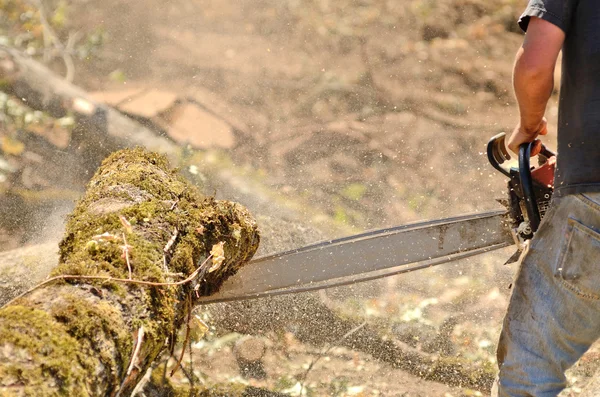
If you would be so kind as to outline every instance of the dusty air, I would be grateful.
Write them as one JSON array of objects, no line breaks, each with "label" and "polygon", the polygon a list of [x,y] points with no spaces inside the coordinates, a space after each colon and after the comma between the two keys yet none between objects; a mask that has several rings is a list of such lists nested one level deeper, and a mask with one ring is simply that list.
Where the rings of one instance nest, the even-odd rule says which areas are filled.
[{"label": "dusty air", "polygon": [[[552,210],[557,153],[560,64],[545,109],[543,145],[523,146],[522,156],[507,149],[523,108],[514,87],[515,57],[526,37],[519,23],[528,0],[490,2],[482,0],[268,0],[172,1],[0,0],[0,395],[351,397],[491,396],[499,378],[498,342],[518,271]],[[566,372],[563,396],[594,396],[599,347],[593,344],[580,361]]]}]

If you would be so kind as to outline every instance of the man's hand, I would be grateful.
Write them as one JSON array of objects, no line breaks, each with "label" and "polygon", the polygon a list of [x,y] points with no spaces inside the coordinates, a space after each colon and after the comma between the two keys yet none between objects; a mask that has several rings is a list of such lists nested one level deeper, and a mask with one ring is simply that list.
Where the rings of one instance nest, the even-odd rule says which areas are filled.
[{"label": "man's hand", "polygon": [[531,151],[531,156],[537,155],[541,150],[542,142],[536,138],[540,135],[547,135],[547,122],[545,118],[542,118],[542,120],[538,126],[532,130],[527,130],[520,124],[515,128],[507,143],[507,147],[514,153],[518,154],[521,144],[531,142],[535,142]]}]

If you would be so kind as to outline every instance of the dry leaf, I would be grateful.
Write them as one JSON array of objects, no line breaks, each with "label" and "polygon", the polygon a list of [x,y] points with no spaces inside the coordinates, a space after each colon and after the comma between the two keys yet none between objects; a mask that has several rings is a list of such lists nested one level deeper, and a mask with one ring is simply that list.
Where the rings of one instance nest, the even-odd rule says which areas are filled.
[{"label": "dry leaf", "polygon": [[208,272],[210,273],[218,269],[222,264],[225,259],[224,252],[224,242],[220,242],[217,244],[213,245],[213,246],[210,253],[211,253],[212,257],[212,265],[209,269]]},{"label": "dry leaf", "polygon": [[192,315],[188,324],[190,328],[190,337],[193,342],[198,342],[207,334],[209,330],[209,326],[197,315]]}]

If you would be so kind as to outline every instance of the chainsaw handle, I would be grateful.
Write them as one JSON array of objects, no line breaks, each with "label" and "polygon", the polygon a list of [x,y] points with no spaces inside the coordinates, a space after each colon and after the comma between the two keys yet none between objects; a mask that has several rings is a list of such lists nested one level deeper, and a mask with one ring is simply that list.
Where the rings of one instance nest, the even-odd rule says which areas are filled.
[{"label": "chainsaw handle", "polygon": [[541,149],[539,154],[540,154],[546,157],[546,158],[555,157],[556,155],[556,153],[548,149],[545,145],[541,144]]},{"label": "chainsaw handle", "polygon": [[[511,160],[511,157],[506,147],[505,141],[507,135],[503,132],[494,136],[488,141],[487,148],[487,157],[492,166],[506,176],[510,178],[510,168],[502,165],[507,161]],[[555,157],[556,153],[550,150],[545,145],[541,144],[541,149],[539,154],[547,158]]]},{"label": "chainsaw handle", "polygon": [[487,148],[487,153],[488,159],[490,163],[495,169],[499,171],[506,176],[510,178],[510,172],[508,167],[501,165],[505,162],[511,159],[511,157],[506,148],[505,142],[505,138],[506,134],[503,132],[494,136],[488,141]]},{"label": "chainsaw handle", "polygon": [[[536,232],[539,226],[541,218],[534,191],[533,179],[532,177],[530,164],[531,150],[533,146],[533,142],[520,144],[519,151],[519,173],[523,194],[525,201],[525,205],[530,225],[532,232]],[[554,154],[542,145],[542,154],[548,153],[552,155]]]}]

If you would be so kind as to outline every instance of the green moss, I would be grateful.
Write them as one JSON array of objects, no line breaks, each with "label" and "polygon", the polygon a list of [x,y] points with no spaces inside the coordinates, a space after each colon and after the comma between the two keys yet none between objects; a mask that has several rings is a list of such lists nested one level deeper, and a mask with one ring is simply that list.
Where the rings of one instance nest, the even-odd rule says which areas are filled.
[{"label": "green moss", "polygon": [[362,199],[367,191],[367,186],[363,184],[359,183],[351,183],[342,190],[342,195],[348,199],[356,201]]},{"label": "green moss", "polygon": [[[10,306],[0,310],[0,338],[4,351],[11,359],[6,358],[0,362],[0,378],[5,386],[11,386],[7,382],[13,380],[15,385],[26,385],[22,390],[25,395],[34,396],[50,395],[57,390],[65,395],[76,396],[86,396],[90,394],[86,387],[86,379],[88,371],[93,367],[94,361],[77,350],[77,342],[68,332],[67,328],[53,319],[50,314],[40,310],[22,306]],[[54,378],[58,389],[47,390],[47,376]]]},{"label": "green moss", "polygon": [[[68,334],[82,341],[102,363],[109,372],[115,373],[128,366],[133,346],[132,340],[123,321],[121,314],[113,304],[103,300],[99,300],[93,303],[78,296],[63,294],[61,304],[52,308],[52,314],[56,320],[65,325]],[[113,349],[107,348],[113,341],[117,347],[117,357],[113,353]]]}]

